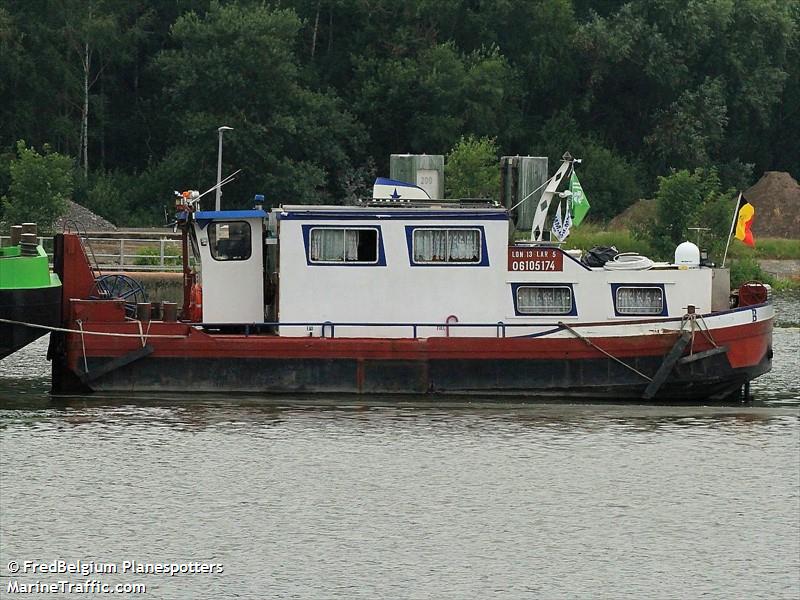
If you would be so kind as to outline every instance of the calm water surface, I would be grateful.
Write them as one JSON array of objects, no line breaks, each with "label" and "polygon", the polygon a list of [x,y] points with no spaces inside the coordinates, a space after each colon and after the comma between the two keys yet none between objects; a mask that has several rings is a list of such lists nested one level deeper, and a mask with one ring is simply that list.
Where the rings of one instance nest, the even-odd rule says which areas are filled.
[{"label": "calm water surface", "polygon": [[[9,583],[62,582],[145,583],[145,598],[747,598],[792,599],[800,597],[800,431],[799,330],[786,328],[775,330],[775,370],[753,383],[754,405],[701,407],[545,404],[495,407],[410,405],[360,405],[359,397],[321,408],[318,398],[285,398],[268,405],[251,398],[189,397],[129,399],[91,396],[52,401],[47,394],[46,341],[0,363],[0,596],[55,598],[73,595],[7,594]],[[223,574],[146,575],[126,574],[10,574],[8,561],[79,561],[108,563],[221,563]]]}]

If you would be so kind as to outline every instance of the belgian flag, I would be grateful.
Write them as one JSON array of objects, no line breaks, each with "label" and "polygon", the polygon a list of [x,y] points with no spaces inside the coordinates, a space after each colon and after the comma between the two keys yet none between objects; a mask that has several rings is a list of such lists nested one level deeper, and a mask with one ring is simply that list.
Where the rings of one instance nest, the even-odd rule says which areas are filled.
[{"label": "belgian flag", "polygon": [[749,203],[743,195],[741,195],[737,212],[737,216],[735,237],[751,247],[754,247],[755,241],[751,229],[755,211],[753,206]]}]

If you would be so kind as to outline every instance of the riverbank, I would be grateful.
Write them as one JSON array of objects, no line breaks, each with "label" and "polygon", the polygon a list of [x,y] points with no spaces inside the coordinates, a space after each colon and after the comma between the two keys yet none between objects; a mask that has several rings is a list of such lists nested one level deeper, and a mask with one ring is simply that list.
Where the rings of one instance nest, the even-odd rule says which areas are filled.
[{"label": "riverbank", "polygon": [[800,260],[794,259],[781,260],[769,259],[761,259],[758,262],[762,270],[776,278],[790,280],[800,283]]}]

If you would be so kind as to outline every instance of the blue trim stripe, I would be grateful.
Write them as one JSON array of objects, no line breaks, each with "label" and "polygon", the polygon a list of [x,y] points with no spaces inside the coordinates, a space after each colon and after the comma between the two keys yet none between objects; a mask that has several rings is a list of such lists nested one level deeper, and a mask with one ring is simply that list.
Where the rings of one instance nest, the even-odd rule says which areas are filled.
[{"label": "blue trim stripe", "polygon": [[413,211],[399,207],[388,211],[370,211],[364,210],[342,211],[296,211],[279,213],[277,217],[281,220],[323,221],[382,220],[435,220],[452,221],[474,220],[507,221],[509,215],[504,211],[487,211],[461,210],[443,211],[435,210]]}]

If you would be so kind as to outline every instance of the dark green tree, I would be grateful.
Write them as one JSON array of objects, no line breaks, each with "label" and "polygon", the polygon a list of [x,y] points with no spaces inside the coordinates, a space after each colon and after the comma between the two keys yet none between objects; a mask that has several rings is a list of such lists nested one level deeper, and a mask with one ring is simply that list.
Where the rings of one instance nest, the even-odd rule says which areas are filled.
[{"label": "dark green tree", "polygon": [[11,181],[8,194],[2,198],[5,221],[10,224],[18,224],[24,222],[37,222],[41,231],[50,230],[57,219],[65,213],[67,201],[71,195],[73,183],[73,163],[70,157],[53,152],[46,148],[44,154],[40,154],[33,148],[28,148],[21,139],[17,144],[17,156],[10,164],[9,169]]},{"label": "dark green tree", "polygon": [[723,191],[715,169],[696,169],[692,171],[684,170],[677,171],[666,177],[659,177],[659,186],[656,194],[657,210],[656,216],[648,231],[634,232],[641,236],[649,236],[653,247],[659,254],[661,259],[669,259],[674,248],[680,243],[687,240],[695,241],[695,236],[689,227],[703,227],[711,229],[701,241],[703,246],[710,249],[719,261],[728,235],[736,195],[734,190]]},{"label": "dark green tree", "polygon": [[498,164],[498,149],[493,138],[469,136],[460,139],[446,156],[445,169],[445,176],[446,196],[452,198],[486,198],[497,199],[500,185],[500,172]]},{"label": "dark green tree", "polygon": [[271,202],[313,202],[342,200],[345,181],[354,168],[350,157],[358,156],[364,132],[334,94],[312,90],[305,81],[294,51],[300,23],[294,11],[255,5],[211,3],[207,14],[188,13],[177,20],[170,33],[176,48],[163,51],[156,62],[166,82],[167,109],[174,121],[169,133],[169,150],[162,161],[174,178],[173,186],[209,188],[216,175],[217,127],[224,125],[233,127],[224,140],[225,174],[242,168],[241,184],[227,187],[226,207],[241,206],[256,192],[264,192]]}]

